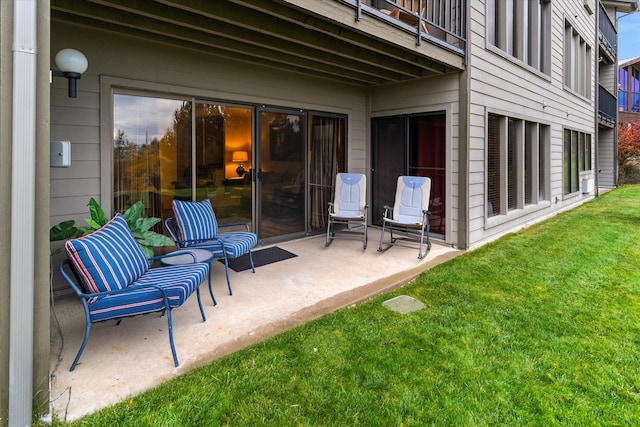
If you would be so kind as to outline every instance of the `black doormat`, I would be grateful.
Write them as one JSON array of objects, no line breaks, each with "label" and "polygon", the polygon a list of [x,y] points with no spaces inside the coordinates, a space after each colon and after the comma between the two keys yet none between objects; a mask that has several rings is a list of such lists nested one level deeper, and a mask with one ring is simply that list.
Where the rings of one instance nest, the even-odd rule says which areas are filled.
[{"label": "black doormat", "polygon": [[[284,260],[298,256],[294,254],[278,247],[272,247],[252,252],[252,256],[255,267],[258,267]],[[237,258],[228,258],[228,267],[237,272],[251,269],[251,265],[249,255],[247,254]],[[224,263],[224,259],[219,259],[220,263]]]}]

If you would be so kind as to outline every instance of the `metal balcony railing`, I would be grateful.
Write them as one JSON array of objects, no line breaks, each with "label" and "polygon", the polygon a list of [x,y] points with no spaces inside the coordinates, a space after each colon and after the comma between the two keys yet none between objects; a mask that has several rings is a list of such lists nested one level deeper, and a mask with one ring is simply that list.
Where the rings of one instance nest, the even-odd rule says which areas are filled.
[{"label": "metal balcony railing", "polygon": [[615,61],[617,56],[617,32],[602,4],[599,4],[599,39],[606,52],[610,55],[612,60]]},{"label": "metal balcony railing", "polygon": [[424,37],[451,50],[466,56],[467,48],[467,35],[466,20],[467,0],[339,0],[356,6],[356,20],[362,19],[362,12],[366,11],[368,15],[377,17],[397,24],[417,34],[417,42],[418,46]]},{"label": "metal balcony railing", "polygon": [[611,127],[615,126],[616,117],[617,101],[615,97],[608,91],[603,87],[599,84],[599,90],[598,115],[599,123],[607,126]]}]

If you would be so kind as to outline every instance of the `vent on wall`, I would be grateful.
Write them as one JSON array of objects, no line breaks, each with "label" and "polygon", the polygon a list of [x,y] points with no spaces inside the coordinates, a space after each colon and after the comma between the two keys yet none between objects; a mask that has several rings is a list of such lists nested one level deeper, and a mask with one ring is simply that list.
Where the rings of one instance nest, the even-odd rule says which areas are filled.
[{"label": "vent on wall", "polygon": [[595,0],[583,0],[584,7],[590,15],[593,15],[594,14],[595,4],[594,5]]},{"label": "vent on wall", "polygon": [[71,150],[70,141],[50,141],[50,167],[63,167],[65,168],[70,167],[71,161]]}]

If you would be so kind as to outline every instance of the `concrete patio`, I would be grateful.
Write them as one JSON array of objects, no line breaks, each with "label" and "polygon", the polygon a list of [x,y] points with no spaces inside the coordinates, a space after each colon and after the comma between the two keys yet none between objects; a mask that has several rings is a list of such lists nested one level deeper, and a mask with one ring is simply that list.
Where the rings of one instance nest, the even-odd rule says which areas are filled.
[{"label": "concrete patio", "polygon": [[93,325],[87,346],[74,372],[68,371],[82,340],[85,324],[82,307],[75,294],[56,295],[52,309],[51,328],[51,408],[61,420],[73,420],[137,394],[213,360],[327,313],[368,299],[376,295],[399,287],[415,278],[419,273],[454,257],[463,252],[435,242],[431,251],[424,260],[417,259],[417,249],[394,247],[383,253],[377,253],[379,230],[370,229],[368,250],[363,250],[361,241],[337,239],[328,248],[324,246],[324,235],[283,243],[277,245],[297,255],[293,258],[257,268],[254,275],[250,270],[237,273],[229,270],[234,296],[229,296],[224,275],[224,265],[216,261],[212,263],[213,290],[218,303],[214,308],[206,284],[201,286],[201,295],[207,321],[202,323],[195,296],[173,312],[174,338],[180,366],[174,367],[168,340],[166,318],[153,314],[123,320],[119,327],[112,321]]}]

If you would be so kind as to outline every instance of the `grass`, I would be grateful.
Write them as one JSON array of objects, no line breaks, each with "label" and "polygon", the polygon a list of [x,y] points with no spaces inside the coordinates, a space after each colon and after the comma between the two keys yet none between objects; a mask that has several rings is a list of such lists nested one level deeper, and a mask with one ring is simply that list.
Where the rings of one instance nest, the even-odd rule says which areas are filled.
[{"label": "grass", "polygon": [[[253,425],[296,426],[460,426],[512,425],[569,426],[640,425],[640,185],[620,187],[576,209],[465,254],[428,271],[403,288],[354,307],[338,311],[195,370],[132,399],[107,408],[68,425],[77,426],[242,426]],[[425,302],[425,309],[404,315],[386,309],[380,303],[402,293]]]}]

